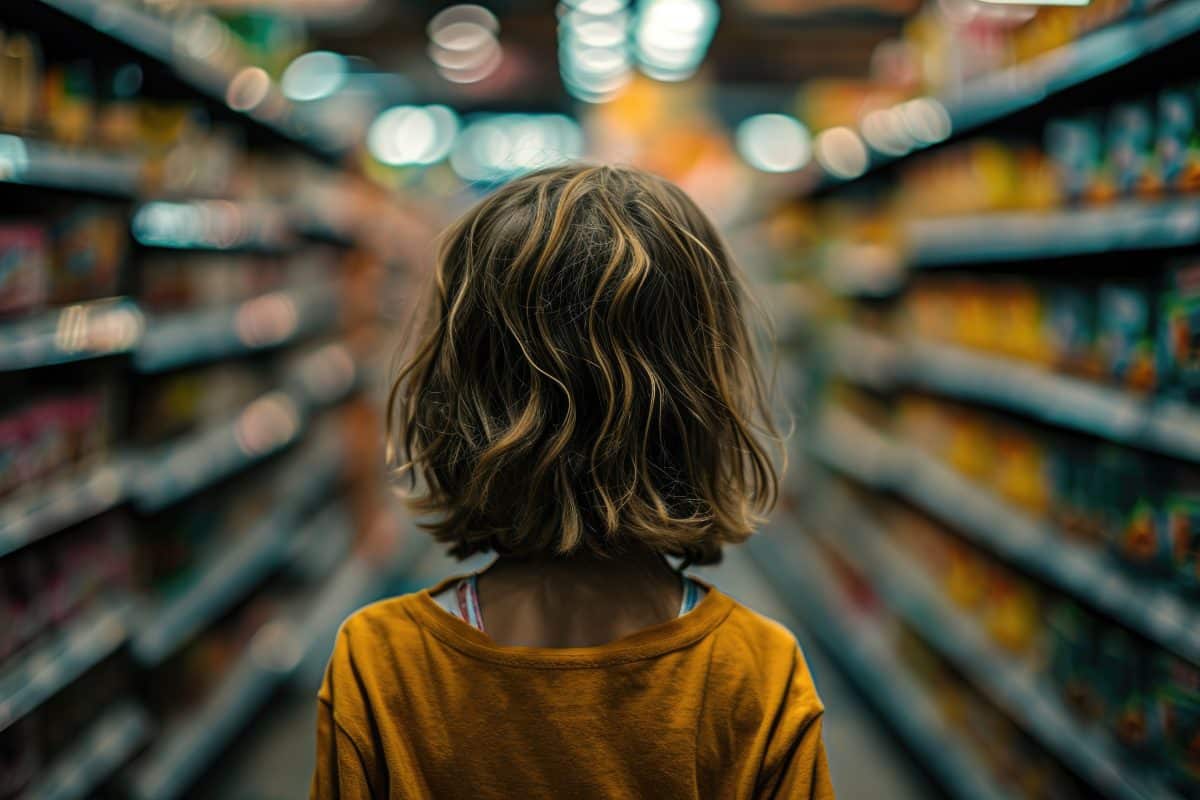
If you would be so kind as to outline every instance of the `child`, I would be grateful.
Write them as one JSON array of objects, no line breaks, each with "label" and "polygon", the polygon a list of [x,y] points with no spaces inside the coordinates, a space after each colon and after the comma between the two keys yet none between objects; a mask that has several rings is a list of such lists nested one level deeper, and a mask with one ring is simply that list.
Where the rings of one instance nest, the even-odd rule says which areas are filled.
[{"label": "child", "polygon": [[429,319],[394,385],[389,402],[389,461],[421,490],[409,504],[432,517],[430,532],[459,558],[492,551],[498,558],[482,572],[364,608],[343,623],[319,696],[318,761],[311,788],[312,798],[833,798],[820,732],[822,709],[798,646],[786,630],[669,565],[668,556],[687,564],[716,564],[724,545],[744,541],[776,497],[778,478],[757,433],[777,440],[753,352],[739,276],[712,224],[680,189],[661,179],[632,169],[574,165],[541,171],[513,181],[482,201],[448,231],[439,255]]}]

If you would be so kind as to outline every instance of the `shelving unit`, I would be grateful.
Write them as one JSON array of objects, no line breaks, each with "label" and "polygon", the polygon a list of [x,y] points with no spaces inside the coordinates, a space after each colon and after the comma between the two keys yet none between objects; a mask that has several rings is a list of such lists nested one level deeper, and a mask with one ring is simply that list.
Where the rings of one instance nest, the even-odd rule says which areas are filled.
[{"label": "shelving unit", "polygon": [[1200,243],[1200,200],[1190,198],[1156,203],[1128,201],[1110,206],[1054,211],[1007,212],[914,221],[906,230],[908,264],[915,268],[932,268],[965,264],[1065,257],[1112,252],[1177,248]]},{"label": "shelving unit", "polygon": [[1078,40],[1021,64],[974,79],[954,95],[930,99],[944,116],[946,135],[933,141],[915,141],[903,155],[884,152],[867,144],[867,168],[860,174],[847,178],[822,170],[814,189],[826,189],[853,182],[879,168],[1051,100],[1057,95],[1088,82],[1185,40],[1200,31],[1200,3],[1195,0],[1177,0],[1164,8],[1109,25]]},{"label": "shelving unit", "polygon": [[1072,542],[1066,535],[1012,507],[914,449],[892,442],[844,413],[830,411],[812,450],[826,466],[878,490],[893,492],[944,521],[978,545],[1066,593],[1082,601],[1184,657],[1200,665],[1200,608],[1150,581],[1135,581],[1120,570],[1106,555]]},{"label": "shelving unit", "polygon": [[141,340],[145,321],[135,302],[125,298],[80,303],[43,313],[31,319],[0,323],[0,373],[69,363],[83,360],[123,354],[131,351]]},{"label": "shelving unit", "polygon": [[866,574],[890,610],[898,614],[978,688],[1070,768],[1104,796],[1126,800],[1175,800],[1176,794],[1156,782],[1109,743],[1103,733],[1074,719],[1051,689],[1040,682],[1030,666],[989,642],[974,624],[929,587],[909,558],[890,545],[883,532],[861,515],[851,520],[842,519],[836,536],[823,534],[821,539]]},{"label": "shelving unit", "polygon": [[797,532],[795,520],[782,519],[769,531],[752,538],[747,546],[752,557],[788,605],[883,716],[911,750],[916,753],[945,790],[954,798],[965,800],[1003,800],[1012,796],[986,778],[987,772],[973,754],[955,743],[959,737],[942,721],[931,699],[918,687],[904,668],[897,668],[896,658],[883,631],[868,619],[859,618],[836,602],[842,593],[819,567],[819,557]]},{"label": "shelving unit", "polygon": [[217,61],[205,51],[205,34],[212,35],[211,24],[204,13],[195,14],[177,26],[132,7],[98,0],[39,0],[44,4],[89,25],[99,35],[111,38],[171,70],[175,76],[199,95],[239,113],[247,122],[269,131],[323,159],[334,159],[338,151],[306,123],[273,83],[268,82],[256,102],[247,107],[229,101],[230,88],[249,66]]},{"label": "shelving unit", "polygon": [[13,496],[0,503],[0,557],[69,526],[101,513],[123,502],[126,496],[130,478],[131,459],[125,455],[116,455],[109,460],[56,479],[47,487]]},{"label": "shelving unit", "polygon": [[938,394],[995,407],[1047,423],[1184,460],[1200,462],[1200,412],[1185,403],[1146,396],[1051,371],[1029,363],[949,345],[912,340],[893,341],[846,326],[831,332],[829,351],[835,369],[843,378],[883,392],[905,384]]},{"label": "shelving unit", "polygon": [[266,624],[258,631],[247,650],[228,671],[219,685],[196,712],[164,727],[147,757],[134,767],[129,781],[128,792],[131,797],[147,800],[170,800],[181,795],[248,722],[294,667],[299,650],[296,629],[281,619]]},{"label": "shelving unit", "polygon": [[191,584],[173,596],[160,607],[149,611],[131,642],[133,655],[141,664],[150,667],[160,664],[190,639],[244,597],[272,573],[283,566],[291,552],[290,547],[293,537],[301,530],[314,501],[324,497],[335,483],[342,467],[341,457],[335,445],[317,449],[289,468],[281,492],[293,500],[268,514],[266,518],[231,544],[223,547],[206,563],[197,568],[197,575]]},{"label": "shelving unit", "polygon": [[135,352],[133,361],[136,369],[144,373],[160,372],[188,365],[249,354],[263,350],[289,345],[331,328],[337,317],[336,307],[329,301],[336,293],[335,287],[325,286],[267,293],[229,307],[207,308],[150,317],[142,344]]},{"label": "shelving unit", "polygon": [[[234,503],[237,479],[250,475],[280,494],[236,536],[196,543],[201,562],[184,565],[182,585],[157,598],[154,578],[84,601],[87,610],[41,632],[0,663],[0,733],[16,724],[40,738],[50,698],[98,678],[97,665],[126,671],[131,697],[103,708],[57,752],[30,751],[39,771],[22,798],[84,798],[114,783],[119,796],[169,798],[187,792],[280,687],[323,665],[342,616],[380,595],[412,556],[382,559],[374,537],[370,562],[362,547],[373,509],[353,480],[356,443],[336,406],[359,398],[363,383],[354,350],[367,345],[371,322],[355,267],[370,259],[396,263],[347,211],[367,192],[354,164],[341,168],[342,151],[309,106],[291,104],[267,70],[240,60],[253,50],[220,44],[241,35],[199,6],[164,9],[100,0],[22,0],[5,35],[27,36],[49,70],[60,66],[61,50],[78,51],[96,85],[132,63],[141,68],[130,104],[139,113],[150,102],[189,120],[186,132],[145,143],[143,130],[73,137],[39,119],[0,136],[0,180],[15,209],[30,201],[21,222],[45,240],[45,266],[26,266],[43,283],[15,302],[24,318],[0,321],[0,374],[19,395],[18,437],[57,433],[60,420],[36,415],[78,376],[90,393],[111,392],[113,445],[104,462],[75,440],[60,442],[66,465],[37,488],[22,487],[0,499],[0,554],[30,573],[3,572],[7,587],[36,584],[45,565],[80,556],[73,527],[94,517],[117,549],[129,542],[142,562],[154,561],[157,526],[188,507],[178,504],[204,491],[214,504]],[[202,365],[205,387],[259,367],[267,377],[259,396],[224,415],[212,410],[191,432],[152,447],[131,444],[125,412],[138,413],[143,395],[188,384],[187,368]],[[270,618],[198,707],[180,708],[139,695],[147,685],[186,679],[171,658],[185,647],[241,646],[229,629],[262,607]],[[113,280],[97,291],[58,277],[59,220],[91,224],[91,213],[113,234],[115,220],[127,220],[130,245]],[[226,305],[156,313],[144,270],[217,264],[222,272],[193,292],[198,276],[155,275],[160,298],[252,297]],[[224,169],[183,170],[194,146],[245,172],[227,182]],[[111,285],[134,293],[39,311],[48,302],[112,291]],[[118,103],[98,89],[90,111],[99,119]],[[110,152],[104,141],[143,142]]]},{"label": "shelving unit", "polygon": [[113,653],[125,643],[130,633],[132,606],[128,598],[116,597],[101,602],[30,649],[5,663],[0,671],[0,732],[53,696],[89,669]]},{"label": "shelving unit", "polygon": [[85,730],[71,748],[45,771],[40,781],[22,796],[28,800],[82,800],[89,797],[146,743],[151,733],[152,724],[148,714],[135,703],[127,702],[109,709]]},{"label": "shelving unit", "polygon": [[132,198],[142,192],[147,164],[137,155],[111,153],[85,149],[68,149],[50,142],[8,134],[0,134],[0,183],[21,184],[30,186],[122,198]]}]

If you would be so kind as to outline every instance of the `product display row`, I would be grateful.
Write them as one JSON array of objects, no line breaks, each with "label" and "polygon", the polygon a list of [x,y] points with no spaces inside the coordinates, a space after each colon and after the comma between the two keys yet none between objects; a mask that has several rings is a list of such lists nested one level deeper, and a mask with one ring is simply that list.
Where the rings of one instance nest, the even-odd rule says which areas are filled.
[{"label": "product display row", "polygon": [[[774,542],[755,545],[757,559],[774,584],[951,797],[1185,798],[1200,792],[1200,601],[1200,540],[1192,475],[1200,461],[1200,400],[1194,385],[1195,276],[1200,233],[1195,178],[1200,132],[1200,77],[1185,56],[1200,22],[1200,6],[1174,3],[983,12],[969,24],[944,6],[923,13],[971,40],[940,38],[953,80],[920,85],[934,97],[858,103],[841,122],[860,133],[867,157],[851,171],[826,152],[823,167],[835,177],[780,208],[768,222],[779,279],[807,296],[808,333],[791,357],[808,397],[797,459],[812,466],[811,478],[791,487],[790,514]],[[928,59],[939,26],[913,21],[904,37]],[[925,709],[918,724],[900,718],[912,707]]]},{"label": "product display row", "polygon": [[[279,688],[297,682],[309,693],[314,663],[323,665],[340,617],[377,595],[409,543],[376,471],[382,441],[376,399],[381,310],[402,291],[402,262],[413,246],[392,247],[412,221],[353,167],[333,166],[319,135],[305,133],[274,85],[281,71],[308,44],[303,28],[285,15],[218,16],[195,3],[17,2],[0,18],[0,318],[0,798],[167,798],[198,794],[223,753]],[[214,83],[240,76],[239,88]]]}]

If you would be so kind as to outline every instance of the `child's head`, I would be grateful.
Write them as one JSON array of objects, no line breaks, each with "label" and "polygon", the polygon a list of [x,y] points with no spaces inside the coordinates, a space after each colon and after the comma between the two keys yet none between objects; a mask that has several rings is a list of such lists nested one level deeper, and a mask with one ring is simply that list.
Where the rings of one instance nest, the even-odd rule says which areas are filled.
[{"label": "child's head", "polygon": [[638,545],[701,564],[719,560],[722,545],[743,540],[776,498],[778,476],[756,433],[775,434],[747,323],[742,283],[713,224],[679,188],[661,178],[630,168],[572,165],[536,172],[509,183],[474,207],[447,231],[439,255],[429,316],[396,380],[389,401],[389,457],[397,472],[421,478],[424,492],[410,501],[418,511],[437,514],[430,531],[460,557],[483,551],[522,556],[576,553],[618,554]]}]

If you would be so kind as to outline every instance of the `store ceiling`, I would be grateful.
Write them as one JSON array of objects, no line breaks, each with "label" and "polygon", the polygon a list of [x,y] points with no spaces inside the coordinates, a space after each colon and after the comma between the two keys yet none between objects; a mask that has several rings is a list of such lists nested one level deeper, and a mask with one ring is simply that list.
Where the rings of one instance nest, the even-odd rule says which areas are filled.
[{"label": "store ceiling", "polygon": [[[556,69],[546,65],[557,65],[556,3],[551,0],[504,0],[482,3],[500,17],[500,39],[507,63],[497,76],[475,86],[455,86],[437,75],[427,55],[426,22],[449,2],[417,3],[387,0],[304,0],[302,6],[313,13],[313,26],[323,47],[369,59],[381,72],[401,73],[412,82],[419,99],[449,101],[468,106],[525,106],[562,105],[567,99]],[[704,67],[718,83],[757,84],[778,90],[789,90],[813,78],[856,78],[868,75],[872,53],[879,42],[897,35],[904,20],[917,8],[912,0],[739,0],[722,3],[722,15]],[[213,0],[228,4],[240,0]]]}]

